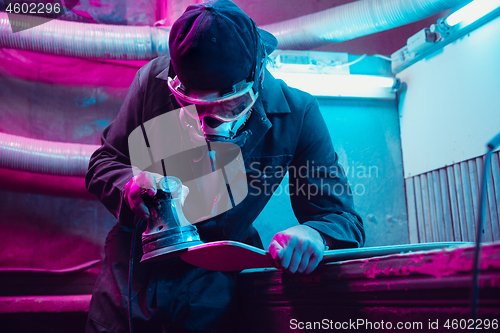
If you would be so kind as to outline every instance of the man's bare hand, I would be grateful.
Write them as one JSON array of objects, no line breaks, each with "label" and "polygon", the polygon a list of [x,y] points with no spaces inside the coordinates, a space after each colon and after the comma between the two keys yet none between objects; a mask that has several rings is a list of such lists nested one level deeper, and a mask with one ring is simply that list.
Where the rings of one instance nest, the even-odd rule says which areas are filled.
[{"label": "man's bare hand", "polygon": [[[149,219],[150,212],[142,198],[142,194],[146,193],[150,196],[156,195],[157,191],[157,184],[163,177],[162,175],[145,171],[140,174],[131,178],[131,180],[125,185],[124,194],[124,199],[134,213],[143,219]],[[189,188],[183,185],[182,188],[181,204],[183,205],[186,198],[189,193]]]},{"label": "man's bare hand", "polygon": [[318,231],[305,225],[297,225],[280,232],[276,234],[270,244],[268,251],[275,261],[278,268],[286,269],[290,273],[298,272],[308,274],[314,270],[322,259],[325,247],[323,243],[323,239]]}]

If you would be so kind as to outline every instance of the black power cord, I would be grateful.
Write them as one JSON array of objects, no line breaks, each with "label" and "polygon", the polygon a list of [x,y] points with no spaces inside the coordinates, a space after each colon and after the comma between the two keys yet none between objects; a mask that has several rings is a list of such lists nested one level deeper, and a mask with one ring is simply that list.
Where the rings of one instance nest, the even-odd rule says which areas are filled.
[{"label": "black power cord", "polygon": [[483,167],[480,195],[479,199],[478,216],[476,235],[476,244],[473,267],[473,283],[472,290],[471,311],[474,327],[474,332],[477,330],[475,325],[478,314],[479,284],[480,262],[480,257],[483,223],[483,212],[485,207],[486,201],[487,180],[489,176],[489,166],[491,159],[492,152],[500,145],[500,132],[487,144],[487,151]]}]

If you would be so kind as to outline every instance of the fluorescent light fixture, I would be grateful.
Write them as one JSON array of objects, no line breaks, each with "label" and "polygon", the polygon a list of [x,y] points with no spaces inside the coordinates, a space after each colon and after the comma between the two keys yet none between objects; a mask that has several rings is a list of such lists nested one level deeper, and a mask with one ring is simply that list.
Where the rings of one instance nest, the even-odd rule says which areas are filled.
[{"label": "fluorescent light fixture", "polygon": [[446,18],[446,24],[451,27],[460,24],[461,27],[464,27],[476,21],[491,12],[500,7],[500,0],[474,0],[467,5],[458,10]]},{"label": "fluorescent light fixture", "polygon": [[275,78],[281,79],[286,82],[289,86],[305,91],[315,96],[330,97],[368,98],[389,99],[395,99],[395,87],[398,81],[392,77],[387,77],[367,75],[344,75],[324,74],[302,73],[295,73],[275,71],[269,70]]},{"label": "fluorescent light fixture", "polygon": [[271,66],[267,66],[281,72],[304,73],[322,73],[349,74],[349,66],[345,66],[348,62],[348,54],[335,52],[313,51],[283,50],[275,50],[269,57],[272,62]]}]

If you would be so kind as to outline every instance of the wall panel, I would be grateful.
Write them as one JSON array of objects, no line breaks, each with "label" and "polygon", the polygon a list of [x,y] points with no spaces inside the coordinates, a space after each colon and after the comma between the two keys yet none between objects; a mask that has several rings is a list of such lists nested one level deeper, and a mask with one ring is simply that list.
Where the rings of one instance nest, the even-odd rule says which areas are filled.
[{"label": "wall panel", "polygon": [[[417,243],[445,241],[475,241],[477,224],[480,187],[480,182],[484,160],[484,155],[449,166],[411,177],[405,179],[408,213],[410,243]],[[499,204],[500,200],[499,151],[493,153],[487,188],[486,209],[484,213],[483,236],[483,242],[500,241]]]}]

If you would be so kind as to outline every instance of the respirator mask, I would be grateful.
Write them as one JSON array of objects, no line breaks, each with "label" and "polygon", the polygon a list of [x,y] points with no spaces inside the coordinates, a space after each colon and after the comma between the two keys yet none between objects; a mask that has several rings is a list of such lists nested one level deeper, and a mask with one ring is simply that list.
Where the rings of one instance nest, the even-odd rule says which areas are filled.
[{"label": "respirator mask", "polygon": [[192,140],[212,142],[221,142],[234,143],[241,147],[249,133],[238,135],[240,131],[250,116],[252,107],[258,98],[258,94],[254,90],[254,82],[248,82],[244,80],[234,85],[229,89],[218,91],[202,91],[190,90],[183,85],[176,75],[174,78],[168,77],[168,85],[178,103],[181,107],[180,116],[181,123],[188,129]]}]

